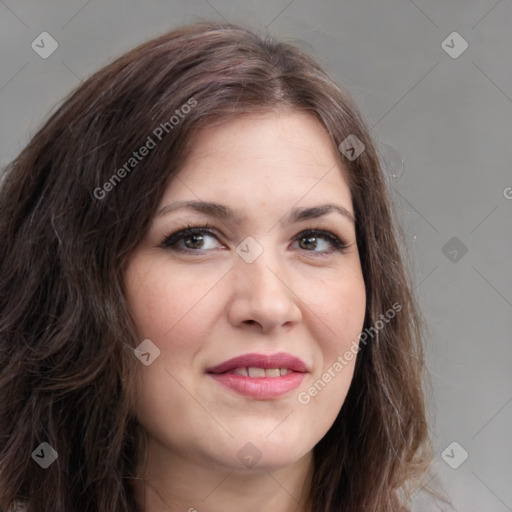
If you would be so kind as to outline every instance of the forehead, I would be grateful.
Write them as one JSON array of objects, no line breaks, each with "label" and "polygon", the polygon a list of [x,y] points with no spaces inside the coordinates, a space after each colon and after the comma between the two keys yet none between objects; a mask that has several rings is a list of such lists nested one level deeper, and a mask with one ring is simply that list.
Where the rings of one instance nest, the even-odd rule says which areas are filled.
[{"label": "forehead", "polygon": [[315,201],[318,196],[332,200],[339,199],[344,200],[347,207],[351,207],[351,199],[346,173],[336,148],[322,124],[311,114],[287,110],[281,110],[263,113],[248,114],[199,130],[192,139],[191,150],[183,166],[166,191],[164,201],[180,196],[206,200],[219,200],[219,195],[226,201],[292,201],[297,202],[302,196],[306,204],[308,200]]}]

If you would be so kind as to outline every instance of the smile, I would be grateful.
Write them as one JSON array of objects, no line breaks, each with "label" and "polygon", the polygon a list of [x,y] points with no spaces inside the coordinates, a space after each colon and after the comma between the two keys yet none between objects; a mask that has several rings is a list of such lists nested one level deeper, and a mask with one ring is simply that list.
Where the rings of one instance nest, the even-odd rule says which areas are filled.
[{"label": "smile", "polygon": [[307,365],[300,359],[285,352],[271,355],[257,354],[247,354],[233,358],[207,370],[207,374],[221,385],[243,396],[263,400],[278,398],[298,387],[308,372]]},{"label": "smile", "polygon": [[225,373],[232,374],[241,375],[246,377],[257,378],[273,378],[283,376],[293,371],[286,368],[268,368],[268,369],[253,367],[240,367]]}]

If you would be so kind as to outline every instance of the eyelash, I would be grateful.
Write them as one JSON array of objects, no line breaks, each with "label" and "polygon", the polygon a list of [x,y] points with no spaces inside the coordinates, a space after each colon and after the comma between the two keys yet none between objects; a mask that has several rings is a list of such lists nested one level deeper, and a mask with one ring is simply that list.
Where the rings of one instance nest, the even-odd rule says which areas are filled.
[{"label": "eyelash", "polygon": [[[192,226],[187,225],[185,229],[180,229],[166,236],[161,244],[161,248],[169,249],[176,252],[185,253],[202,253],[203,249],[177,248],[177,243],[188,237],[195,235],[210,235],[218,240],[218,236],[215,231],[207,224],[204,225]],[[321,256],[337,252],[344,253],[349,245],[332,232],[312,227],[302,231],[293,239],[296,241],[309,237],[323,238],[331,244],[332,249],[325,251],[311,251],[305,250],[303,251]]]}]

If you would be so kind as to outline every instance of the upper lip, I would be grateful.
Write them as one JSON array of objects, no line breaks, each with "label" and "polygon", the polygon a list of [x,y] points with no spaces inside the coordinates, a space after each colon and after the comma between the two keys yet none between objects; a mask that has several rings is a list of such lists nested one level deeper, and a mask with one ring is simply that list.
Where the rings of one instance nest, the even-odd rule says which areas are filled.
[{"label": "upper lip", "polygon": [[299,358],[283,352],[269,355],[254,353],[245,354],[225,361],[213,367],[206,369],[207,373],[219,374],[239,368],[250,367],[267,369],[274,368],[281,368],[303,373],[309,372],[306,364]]}]

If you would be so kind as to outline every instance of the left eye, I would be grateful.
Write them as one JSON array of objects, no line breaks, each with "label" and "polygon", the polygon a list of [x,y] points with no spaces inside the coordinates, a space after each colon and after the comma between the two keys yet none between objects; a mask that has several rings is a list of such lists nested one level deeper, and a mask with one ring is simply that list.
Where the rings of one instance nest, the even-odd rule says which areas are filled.
[{"label": "left eye", "polygon": [[318,230],[310,230],[299,234],[296,238],[295,243],[298,243],[300,248],[310,252],[319,252],[326,253],[334,251],[332,250],[340,251],[344,250],[346,246],[337,236],[332,233]]}]

